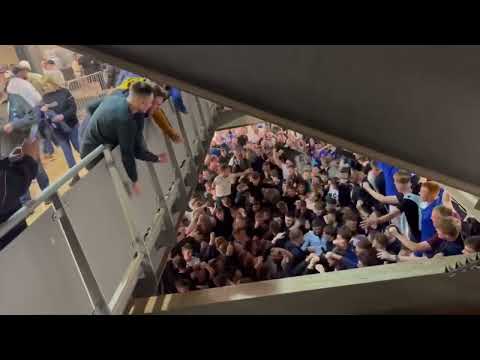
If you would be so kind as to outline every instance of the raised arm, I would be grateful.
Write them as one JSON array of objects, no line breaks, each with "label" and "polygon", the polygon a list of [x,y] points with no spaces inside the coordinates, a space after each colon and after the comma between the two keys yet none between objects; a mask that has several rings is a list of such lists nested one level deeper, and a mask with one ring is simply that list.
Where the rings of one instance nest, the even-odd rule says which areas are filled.
[{"label": "raised arm", "polygon": [[395,205],[399,204],[398,198],[395,196],[385,196],[379,193],[372,189],[370,185],[366,182],[365,181],[362,185],[363,189],[369,193],[373,198],[380,202],[384,204]]},{"label": "raised arm", "polygon": [[430,245],[427,241],[423,241],[419,243],[416,243],[407,238],[405,235],[399,233],[397,229],[394,227],[389,228],[389,233],[399,240],[405,247],[414,252],[420,252],[431,251],[432,249]]}]

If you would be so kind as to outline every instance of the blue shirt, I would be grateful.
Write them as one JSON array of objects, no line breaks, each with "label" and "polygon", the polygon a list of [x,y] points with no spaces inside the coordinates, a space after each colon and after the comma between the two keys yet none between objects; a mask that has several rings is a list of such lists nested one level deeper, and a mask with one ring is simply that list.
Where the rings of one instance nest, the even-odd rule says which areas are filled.
[{"label": "blue shirt", "polygon": [[385,188],[386,196],[394,196],[398,193],[397,192],[394,182],[393,176],[399,169],[393,166],[386,163],[381,162],[377,162],[378,166],[382,171],[384,175],[385,183]]},{"label": "blue shirt", "polygon": [[327,242],[323,239],[316,235],[315,235],[313,231],[308,231],[304,236],[304,244],[303,242],[301,249],[306,252],[308,247],[312,247],[315,249],[315,253],[316,255],[320,255],[326,251]]},{"label": "blue shirt", "polygon": [[358,260],[357,256],[355,252],[351,246],[349,246],[349,247],[344,255],[342,260],[343,264],[346,268],[347,269],[357,268]]},{"label": "blue shirt", "polygon": [[187,113],[187,110],[183,102],[183,101],[180,90],[176,88],[172,87],[171,86],[169,94],[171,97],[174,105],[176,109],[177,110],[182,113]]},{"label": "blue shirt", "polygon": [[421,241],[425,241],[431,238],[435,235],[435,229],[433,223],[431,219],[433,209],[437,206],[442,204],[442,198],[443,190],[442,188],[437,198],[433,202],[429,204],[425,207],[421,207],[422,220],[421,225]]}]

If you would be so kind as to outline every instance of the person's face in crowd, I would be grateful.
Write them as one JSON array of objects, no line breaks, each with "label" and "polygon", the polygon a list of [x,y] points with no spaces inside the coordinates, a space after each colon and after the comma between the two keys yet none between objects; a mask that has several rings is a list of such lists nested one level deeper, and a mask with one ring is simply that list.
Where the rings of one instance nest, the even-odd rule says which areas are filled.
[{"label": "person's face in crowd", "polygon": [[254,202],[252,206],[252,211],[256,213],[257,212],[261,210],[261,204],[258,202]]},{"label": "person's face in crowd", "polygon": [[422,201],[427,202],[429,203],[434,201],[435,200],[435,196],[434,195],[429,189],[424,186],[421,186],[419,194]]},{"label": "person's face in crowd", "polygon": [[298,191],[298,193],[303,194],[307,193],[306,192],[306,188],[305,184],[301,183],[302,184],[299,184],[297,189]]},{"label": "person's face in crowd", "polygon": [[203,180],[208,181],[209,179],[209,171],[207,170],[203,170],[202,172],[202,176]]},{"label": "person's face in crowd", "polygon": [[246,222],[246,220],[244,218],[240,217],[237,216],[234,221],[234,222],[233,226],[235,230],[238,230],[245,229],[247,225]]},{"label": "person's face in crowd", "polygon": [[349,178],[349,174],[347,173],[342,173],[344,172],[340,173],[339,177],[341,182],[344,183],[348,182]]},{"label": "person's face in crowd", "polygon": [[288,178],[291,178],[295,176],[295,169],[293,167],[289,167],[288,166],[287,171]]},{"label": "person's face in crowd", "polygon": [[215,216],[217,220],[222,221],[224,220],[225,215],[223,210],[221,209],[216,209],[215,212]]},{"label": "person's face in crowd", "polygon": [[322,234],[322,227],[320,226],[318,227],[313,227],[313,232],[315,235],[320,237]]},{"label": "person's face in crowd", "polygon": [[130,102],[131,100],[131,105],[134,111],[140,113],[147,113],[152,106],[153,102],[153,94],[149,95],[151,96],[132,96]]},{"label": "person's face in crowd", "polygon": [[27,80],[28,78],[28,71],[27,69],[23,69],[17,73],[17,77],[21,78],[22,79]]},{"label": "person's face in crowd", "polygon": [[296,190],[293,188],[289,188],[287,191],[287,196],[290,197],[295,197],[297,194]]},{"label": "person's face in crowd", "polygon": [[336,215],[332,214],[329,213],[325,215],[324,218],[325,223],[329,225],[333,225],[335,223],[336,219],[335,220],[335,216]]},{"label": "person's face in crowd", "polygon": [[244,156],[242,151],[235,150],[234,153],[235,158],[239,160],[243,160]]},{"label": "person's face in crowd", "polygon": [[335,159],[336,160],[332,160],[329,165],[330,165],[330,167],[334,168],[338,168],[339,164],[339,161]]},{"label": "person's face in crowd", "polygon": [[356,232],[357,231],[358,223],[356,220],[347,220],[345,223],[345,224],[352,232]]},{"label": "person's face in crowd", "polygon": [[152,113],[160,109],[161,105],[164,103],[165,99],[161,96],[156,96],[158,97],[154,97],[154,98],[151,109],[150,110]]},{"label": "person's face in crowd", "polygon": [[328,180],[328,176],[324,174],[321,174],[320,177],[321,182],[325,184],[325,182],[326,184]]},{"label": "person's face in crowd", "polygon": [[320,173],[320,169],[317,167],[313,167],[312,170],[311,174],[313,178],[314,177],[318,177]]},{"label": "person's face in crowd", "polygon": [[43,91],[46,93],[51,93],[56,91],[60,88],[57,85],[53,84],[50,82],[45,82],[43,85]]},{"label": "person's face in crowd", "polygon": [[377,177],[381,174],[381,170],[379,168],[373,167],[372,166],[371,172],[372,170],[372,174],[376,177]]},{"label": "person's face in crowd", "polygon": [[187,262],[191,261],[193,257],[192,250],[190,249],[182,249],[182,255],[185,261]]},{"label": "person's face in crowd", "polygon": [[262,166],[262,168],[263,172],[270,173],[271,169],[270,167],[270,163],[269,162],[265,162]]},{"label": "person's face in crowd", "polygon": [[372,242],[372,247],[378,250],[383,250],[386,248],[375,239]]},{"label": "person's face in crowd", "polygon": [[288,159],[285,161],[285,165],[286,163],[287,167],[291,167],[290,166],[294,168],[295,166],[294,162]]},{"label": "person's face in crowd", "polygon": [[311,179],[311,172],[309,171],[304,171],[302,176],[304,180],[306,180],[307,181]]},{"label": "person's face in crowd", "polygon": [[411,187],[411,183],[409,182],[404,184],[399,182],[394,178],[394,182],[397,192],[402,193],[407,192],[409,191]]},{"label": "person's face in crowd", "polygon": [[343,250],[346,250],[348,247],[348,241],[340,236],[341,235],[337,235],[336,239],[333,242],[334,245]]},{"label": "person's face in crowd", "polygon": [[260,177],[249,176],[251,177],[249,178],[251,183],[255,186],[258,186],[260,182],[261,178],[260,180]]},{"label": "person's face in crowd", "polygon": [[315,176],[316,177],[312,177],[312,186],[319,186],[320,184],[320,180],[319,178]]},{"label": "person's face in crowd", "polygon": [[256,212],[255,215],[255,227],[256,227],[260,226],[264,224],[264,220],[263,213],[259,212]]},{"label": "person's face in crowd", "polygon": [[323,232],[322,237],[325,241],[329,242],[333,242],[334,241],[334,237],[332,235],[328,234],[325,232]]},{"label": "person's face in crowd", "polygon": [[294,225],[295,221],[295,218],[291,217],[285,216],[285,223],[288,228]]}]

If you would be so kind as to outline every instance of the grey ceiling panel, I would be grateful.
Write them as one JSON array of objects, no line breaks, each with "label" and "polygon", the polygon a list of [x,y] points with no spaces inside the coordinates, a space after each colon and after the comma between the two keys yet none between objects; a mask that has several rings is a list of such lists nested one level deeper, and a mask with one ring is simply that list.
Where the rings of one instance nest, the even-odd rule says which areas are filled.
[{"label": "grey ceiling panel", "polygon": [[[331,46],[283,45],[279,46],[201,45],[68,45],[68,46],[134,70],[139,70],[154,78],[161,75],[174,79],[172,83],[193,85],[199,95],[211,94],[224,96],[229,105],[243,104],[247,106],[244,110],[257,109],[289,121],[304,128],[315,129],[334,137],[384,155],[398,165],[406,165],[413,169],[422,169],[425,175],[435,174],[439,180],[480,195],[479,147],[477,141],[480,130],[480,46]],[[258,112],[248,111],[258,116]]]}]

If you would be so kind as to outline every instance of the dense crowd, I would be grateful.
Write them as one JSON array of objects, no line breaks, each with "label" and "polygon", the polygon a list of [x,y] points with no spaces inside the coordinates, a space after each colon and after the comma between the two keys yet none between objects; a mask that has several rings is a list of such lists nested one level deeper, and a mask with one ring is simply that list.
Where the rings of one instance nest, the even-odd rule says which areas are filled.
[{"label": "dense crowd", "polygon": [[173,248],[162,280],[163,292],[174,293],[250,282],[334,271],[460,254],[470,254],[480,251],[480,237],[479,224],[473,219],[464,220],[465,213],[453,203],[450,194],[438,184],[396,167],[311,139],[306,139],[296,133],[265,125],[260,125],[216,133],[198,180],[197,190],[189,204],[190,209],[177,233],[178,244]]}]

